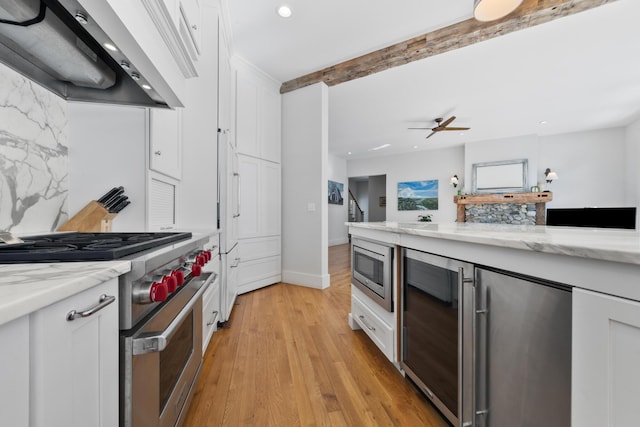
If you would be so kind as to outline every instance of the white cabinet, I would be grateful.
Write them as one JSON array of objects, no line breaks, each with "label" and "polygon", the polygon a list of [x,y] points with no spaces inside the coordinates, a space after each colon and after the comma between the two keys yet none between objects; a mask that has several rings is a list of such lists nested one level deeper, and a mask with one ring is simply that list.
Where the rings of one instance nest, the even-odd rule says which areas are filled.
[{"label": "white cabinet", "polygon": [[242,155],[238,155],[240,182],[240,196],[239,238],[245,238],[281,235],[281,165],[276,163]]},{"label": "white cabinet", "polygon": [[150,169],[176,179],[181,179],[182,161],[182,128],[181,124],[182,110],[180,109],[171,110],[170,109],[149,109],[149,141]]},{"label": "white cabinet", "polygon": [[280,164],[243,155],[238,155],[239,161],[240,189],[240,214],[238,227],[239,233],[240,260],[239,273],[239,293],[245,293],[258,288],[275,283],[281,280],[281,169]]},{"label": "white cabinet", "polygon": [[388,312],[383,309],[376,303],[354,286],[352,284],[351,305],[351,312],[349,315],[349,322],[350,326],[353,330],[362,329],[390,361],[395,363],[395,317],[393,312]]},{"label": "white cabinet", "polygon": [[236,133],[239,153],[279,163],[281,159],[281,96],[277,87],[254,71],[245,66],[236,71]]},{"label": "white cabinet", "polygon": [[[100,285],[75,295],[31,314],[31,427],[61,426],[98,426],[102,427],[117,426],[119,421],[118,408],[118,350],[119,342],[118,319],[118,279],[114,278]],[[73,310],[87,316],[68,320]],[[88,314],[89,309],[94,309],[93,314]]]},{"label": "white cabinet", "polygon": [[638,424],[640,417],[640,406],[637,401],[640,394],[640,302],[625,299],[574,288],[573,295],[572,380],[572,427],[624,427]]},{"label": "white cabinet", "polygon": [[1,384],[0,389],[0,426],[29,426],[29,316],[24,316],[0,326],[0,372]]}]

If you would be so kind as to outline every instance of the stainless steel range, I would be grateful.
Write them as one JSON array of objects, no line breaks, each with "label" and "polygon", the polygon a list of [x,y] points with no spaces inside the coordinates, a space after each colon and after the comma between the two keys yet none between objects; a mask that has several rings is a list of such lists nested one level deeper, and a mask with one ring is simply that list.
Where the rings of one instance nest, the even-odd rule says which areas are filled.
[{"label": "stainless steel range", "polygon": [[193,237],[191,233],[59,233],[47,235],[26,237],[24,242],[0,246],[0,263],[89,261],[122,259],[131,261],[131,271],[121,276],[119,280],[120,378],[120,425],[127,427],[156,426],[180,426],[189,404],[193,388],[200,371],[202,355],[202,294],[215,278],[215,273],[203,273],[202,268],[211,258],[211,251],[204,250],[209,236]]}]

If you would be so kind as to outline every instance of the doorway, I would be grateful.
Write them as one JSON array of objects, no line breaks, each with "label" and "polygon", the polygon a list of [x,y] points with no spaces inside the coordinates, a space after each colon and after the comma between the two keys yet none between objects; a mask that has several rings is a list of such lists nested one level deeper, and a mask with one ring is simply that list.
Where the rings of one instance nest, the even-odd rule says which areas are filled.
[{"label": "doorway", "polygon": [[374,175],[376,176],[353,177],[349,178],[348,182],[349,190],[349,199],[348,222],[371,222],[386,221],[386,175]]}]

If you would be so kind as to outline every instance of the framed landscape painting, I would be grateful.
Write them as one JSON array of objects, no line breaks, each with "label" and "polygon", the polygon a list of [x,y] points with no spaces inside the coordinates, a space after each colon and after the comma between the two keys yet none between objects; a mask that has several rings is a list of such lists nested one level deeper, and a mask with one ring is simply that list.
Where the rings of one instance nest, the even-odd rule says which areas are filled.
[{"label": "framed landscape painting", "polygon": [[424,181],[398,182],[398,211],[409,211],[438,210],[438,180],[426,180]]},{"label": "framed landscape painting", "polygon": [[343,195],[342,197],[344,185],[345,184],[329,180],[328,183],[328,203],[331,204],[343,205]]}]

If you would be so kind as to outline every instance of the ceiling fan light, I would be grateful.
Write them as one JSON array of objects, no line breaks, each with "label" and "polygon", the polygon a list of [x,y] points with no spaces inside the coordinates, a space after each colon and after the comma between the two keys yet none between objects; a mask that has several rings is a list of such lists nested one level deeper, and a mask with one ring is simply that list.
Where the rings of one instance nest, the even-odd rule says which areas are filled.
[{"label": "ceiling fan light", "polygon": [[474,16],[476,20],[484,22],[496,20],[505,16],[512,12],[521,4],[523,0],[474,0]]}]

